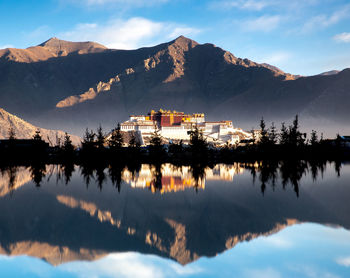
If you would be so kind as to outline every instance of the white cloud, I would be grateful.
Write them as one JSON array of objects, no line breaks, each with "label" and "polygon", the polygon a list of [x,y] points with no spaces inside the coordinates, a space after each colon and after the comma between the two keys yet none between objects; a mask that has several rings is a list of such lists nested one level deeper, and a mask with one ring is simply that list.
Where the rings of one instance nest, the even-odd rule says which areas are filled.
[{"label": "white cloud", "polygon": [[64,264],[58,267],[63,271],[75,274],[79,277],[83,278],[112,277],[122,277],[126,278],[130,277],[151,278],[174,277],[186,275],[191,275],[200,273],[202,271],[200,268],[191,266],[181,266],[174,262],[153,256],[147,255],[143,255],[136,253],[131,252],[127,253],[117,253],[111,254],[99,260],[91,262],[75,262]]},{"label": "white cloud", "polygon": [[349,267],[350,267],[350,256],[348,257],[344,257],[338,258],[336,259],[336,263],[342,266]]},{"label": "white cloud", "polygon": [[296,273],[295,277],[299,277],[318,278],[340,278],[339,276],[333,273],[329,272],[321,267],[316,267],[308,265],[289,265],[288,268],[294,272]]},{"label": "white cloud", "polygon": [[343,32],[345,33],[341,33],[334,36],[333,39],[338,42],[341,42],[350,43],[350,33]]},{"label": "white cloud", "polygon": [[280,23],[282,19],[281,16],[276,15],[274,16],[269,16],[265,15],[251,20],[244,21],[241,25],[244,30],[249,31],[257,31],[268,32],[273,30],[277,28]]},{"label": "white cloud", "polygon": [[239,8],[237,9],[248,10],[259,11],[272,4],[272,2],[270,1],[249,0],[248,0],[238,0],[234,1],[223,1],[213,2],[210,6],[213,8],[224,9]]},{"label": "white cloud", "polygon": [[319,4],[319,0],[295,0],[287,2],[284,0],[218,0],[210,3],[208,8],[221,10],[234,9],[238,9],[250,11],[260,11],[266,8],[272,8],[280,12],[286,10],[293,11],[297,10],[302,9],[308,6],[313,6]]},{"label": "white cloud", "polygon": [[14,46],[10,44],[8,44],[0,46],[0,49],[13,48],[14,48]]},{"label": "white cloud", "polygon": [[272,268],[267,268],[265,269],[254,269],[245,271],[245,276],[251,278],[281,278],[282,276],[278,271]]},{"label": "white cloud", "polygon": [[72,30],[59,34],[60,38],[68,40],[81,41],[96,41],[110,48],[123,49],[132,49],[140,47],[153,45],[157,43],[164,42],[164,38],[172,39],[180,35],[185,35],[190,36],[198,33],[200,30],[186,26],[180,25],[175,23],[157,22],[139,17],[135,17],[127,20],[113,20],[103,24],[91,23],[79,24]]},{"label": "white cloud", "polygon": [[330,15],[318,15],[313,17],[305,23],[301,30],[304,32],[311,32],[317,29],[324,28],[331,26],[345,19],[350,17],[350,5],[347,5],[340,9],[334,12]]},{"label": "white cloud", "polygon": [[61,0],[61,2],[68,3],[73,3],[85,6],[90,6],[88,7],[95,6],[102,6],[119,5],[125,7],[125,6],[132,7],[136,7],[149,6],[153,5],[162,4],[167,2],[170,0]]},{"label": "white cloud", "polygon": [[273,247],[284,249],[287,249],[292,247],[293,245],[294,244],[290,241],[286,239],[281,236],[277,235],[273,235],[275,236],[264,238],[263,240],[264,242]]}]

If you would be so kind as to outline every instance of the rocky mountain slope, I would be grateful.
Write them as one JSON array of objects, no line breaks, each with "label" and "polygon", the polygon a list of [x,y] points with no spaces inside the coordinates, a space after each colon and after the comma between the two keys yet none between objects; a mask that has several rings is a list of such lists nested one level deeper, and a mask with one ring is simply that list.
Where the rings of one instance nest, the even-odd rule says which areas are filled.
[{"label": "rocky mountain slope", "polygon": [[[57,130],[51,130],[40,128],[29,123],[16,116],[11,114],[0,108],[0,139],[7,139],[9,135],[9,131],[11,127],[15,133],[16,138],[23,139],[28,139],[32,138],[37,130],[40,130],[41,135],[44,140],[50,143],[56,144],[56,137],[63,139],[65,134],[63,131]],[[71,139],[74,145],[78,145],[82,142],[79,136],[71,135]]]},{"label": "rocky mountain slope", "polygon": [[[52,128],[69,129],[80,134],[86,126],[95,127],[100,123],[110,129],[133,113],[145,113],[154,108],[174,109],[187,112],[205,112],[210,120],[225,119],[233,120],[234,124],[250,129],[263,115],[267,121],[283,122],[290,119],[298,113],[304,118],[309,118],[328,121],[330,127],[335,124],[346,125],[350,112],[346,108],[349,104],[350,69],[338,73],[308,77],[293,76],[269,64],[259,64],[247,59],[236,58],[233,54],[211,44],[201,44],[182,36],[173,41],[152,47],[130,50],[111,50],[93,42],[77,43],[62,41],[54,38],[38,46],[22,50],[9,49],[0,51],[0,70],[4,73],[0,78],[0,101],[5,109],[25,117],[39,125]],[[323,123],[313,128],[326,128]]]}]

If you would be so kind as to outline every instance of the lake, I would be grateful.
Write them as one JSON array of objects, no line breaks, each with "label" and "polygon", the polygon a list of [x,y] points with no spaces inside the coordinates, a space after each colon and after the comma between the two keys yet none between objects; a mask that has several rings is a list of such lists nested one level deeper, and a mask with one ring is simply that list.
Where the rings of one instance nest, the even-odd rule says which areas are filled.
[{"label": "lake", "polygon": [[60,165],[0,166],[0,265],[1,277],[273,277],[350,277],[350,163],[292,161],[286,162],[271,162],[222,164],[205,167],[201,165],[183,166],[167,164],[157,165],[139,164],[126,166],[118,165],[95,167],[90,166]]}]

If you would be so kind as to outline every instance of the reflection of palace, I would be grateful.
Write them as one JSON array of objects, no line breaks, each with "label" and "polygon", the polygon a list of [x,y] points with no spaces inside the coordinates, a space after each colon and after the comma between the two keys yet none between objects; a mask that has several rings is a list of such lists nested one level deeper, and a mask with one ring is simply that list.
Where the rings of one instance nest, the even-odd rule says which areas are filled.
[{"label": "reflection of palace", "polygon": [[[245,171],[238,164],[230,165],[219,164],[212,168],[205,168],[202,176],[201,176],[196,179],[193,174],[192,170],[190,166],[181,166],[177,167],[171,164],[163,164],[160,169],[159,178],[162,186],[159,191],[162,193],[181,191],[189,188],[205,189],[205,180],[213,180],[232,181],[234,176]],[[126,169],[122,172],[122,177],[125,182],[130,183],[133,188],[150,188],[154,193],[156,190],[155,185],[156,173],[156,169],[150,165],[143,164],[139,172],[133,174],[133,173]]]}]

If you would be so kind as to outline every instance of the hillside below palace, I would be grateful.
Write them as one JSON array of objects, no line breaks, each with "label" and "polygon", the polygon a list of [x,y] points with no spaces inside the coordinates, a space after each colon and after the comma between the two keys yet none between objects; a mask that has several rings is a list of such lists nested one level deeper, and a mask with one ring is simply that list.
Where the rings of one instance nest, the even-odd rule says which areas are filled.
[{"label": "hillside below palace", "polygon": [[184,112],[170,111],[161,109],[158,111],[151,110],[147,115],[131,115],[128,121],[121,123],[121,131],[128,132],[133,131],[138,133],[140,137],[142,145],[147,145],[151,137],[156,130],[158,130],[160,135],[168,142],[176,142],[182,140],[185,144],[189,142],[190,138],[190,132],[195,126],[202,132],[204,137],[207,141],[217,145],[222,145],[227,143],[231,144],[235,144],[244,139],[250,139],[252,135],[251,134],[233,126],[232,121],[205,121],[205,116],[203,113],[185,114]]}]

